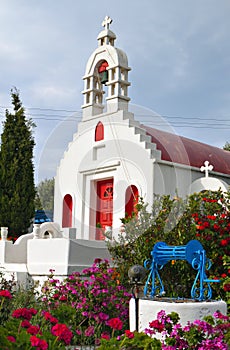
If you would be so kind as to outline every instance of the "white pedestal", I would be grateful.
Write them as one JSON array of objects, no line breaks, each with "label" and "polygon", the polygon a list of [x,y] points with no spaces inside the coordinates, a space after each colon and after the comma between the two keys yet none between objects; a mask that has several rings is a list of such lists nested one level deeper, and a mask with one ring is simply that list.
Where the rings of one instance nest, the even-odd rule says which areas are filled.
[{"label": "white pedestal", "polygon": [[[138,301],[139,307],[138,320],[139,331],[143,331],[144,329],[149,327],[149,323],[157,318],[157,313],[164,309],[167,315],[172,312],[176,312],[180,317],[180,322],[182,326],[186,325],[188,321],[192,322],[197,319],[201,319],[207,315],[213,315],[215,311],[219,311],[226,316],[227,312],[227,304],[223,300],[217,301],[204,301],[200,302],[190,301],[170,301],[157,301],[149,299],[141,299],[141,297]],[[130,331],[134,331],[136,328],[136,312],[135,301],[133,297],[129,304],[129,311]]]}]

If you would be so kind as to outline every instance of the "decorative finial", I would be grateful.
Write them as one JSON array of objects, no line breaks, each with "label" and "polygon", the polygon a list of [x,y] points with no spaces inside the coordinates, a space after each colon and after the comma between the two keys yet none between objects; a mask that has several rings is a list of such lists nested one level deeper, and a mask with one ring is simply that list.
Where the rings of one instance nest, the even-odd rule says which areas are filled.
[{"label": "decorative finial", "polygon": [[112,19],[108,16],[106,16],[102,23],[102,26],[105,27],[106,31],[107,30],[109,29],[109,25],[112,23]]},{"label": "decorative finial", "polygon": [[201,172],[205,171],[205,177],[207,178],[209,175],[209,171],[212,171],[213,170],[213,166],[210,164],[209,166],[209,161],[205,161],[204,164],[206,166],[201,166],[200,171],[201,169]]}]

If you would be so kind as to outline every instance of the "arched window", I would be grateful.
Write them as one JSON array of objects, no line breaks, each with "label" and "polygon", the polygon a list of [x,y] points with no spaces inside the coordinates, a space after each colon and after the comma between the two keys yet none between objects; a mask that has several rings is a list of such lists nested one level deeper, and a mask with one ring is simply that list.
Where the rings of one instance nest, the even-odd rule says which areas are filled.
[{"label": "arched window", "polygon": [[102,123],[100,122],[98,122],[98,123],[95,130],[95,141],[100,141],[104,139],[104,127]]},{"label": "arched window", "polygon": [[71,195],[67,194],[64,196],[63,203],[63,208],[62,223],[62,227],[72,227],[72,208],[73,206],[72,199]]},{"label": "arched window", "polygon": [[131,217],[135,214],[137,214],[136,206],[138,203],[138,196],[139,196],[137,187],[135,185],[131,185],[126,189],[125,200],[125,216],[126,218]]}]

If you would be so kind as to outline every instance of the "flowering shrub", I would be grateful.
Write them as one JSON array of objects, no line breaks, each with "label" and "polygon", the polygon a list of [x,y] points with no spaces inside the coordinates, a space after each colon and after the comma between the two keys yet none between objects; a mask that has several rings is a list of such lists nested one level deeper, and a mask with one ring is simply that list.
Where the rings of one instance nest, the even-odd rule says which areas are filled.
[{"label": "flowering shrub", "polygon": [[131,295],[124,287],[118,284],[116,270],[110,266],[107,260],[96,259],[92,267],[83,270],[81,274],[76,272],[69,276],[62,282],[54,278],[52,274],[43,289],[44,294],[42,300],[43,304],[52,316],[47,313],[45,315],[50,321],[55,318],[64,323],[66,319],[73,330],[73,343],[78,344],[94,345],[98,343],[102,333],[106,335],[112,324],[115,330],[121,331],[122,327],[128,328],[128,306]]},{"label": "flowering shrub", "polygon": [[[108,242],[108,248],[121,275],[120,278],[122,284],[128,283],[127,272],[130,267],[135,264],[143,265],[144,260],[150,258],[153,247],[158,241],[163,241],[170,245],[184,245],[193,239],[198,239],[206,250],[207,256],[212,261],[212,266],[208,273],[209,278],[221,279],[221,284],[218,283],[212,284],[213,294],[213,298],[221,298],[226,299],[226,291],[228,287],[224,280],[229,276],[230,269],[223,262],[223,257],[229,254],[230,232],[230,191],[224,195],[221,191],[212,192],[206,191],[201,193],[197,193],[190,196],[185,200],[177,197],[171,199],[169,196],[155,197],[153,206],[150,211],[141,198],[137,206],[138,211],[138,215],[128,219],[122,219],[123,226],[118,239]],[[191,266],[186,262],[182,261],[173,261],[165,265],[161,272],[161,276],[165,286],[167,286],[166,294],[170,297],[184,297],[189,298],[192,285],[195,278],[195,272]]]},{"label": "flowering shrub", "polygon": [[207,316],[202,320],[195,320],[194,322],[190,322],[184,327],[178,323],[177,314],[174,313],[166,315],[165,311],[161,311],[157,316],[159,323],[164,326],[164,329],[160,328],[154,324],[150,323],[150,329],[145,330],[146,333],[154,334],[157,332],[163,334],[162,349],[167,350],[189,349],[202,350],[216,350],[218,349],[227,350],[230,339],[230,318],[221,314],[222,313],[217,312],[212,316]]},{"label": "flowering shrub", "polygon": [[[112,349],[133,350],[156,349],[171,350],[187,349],[200,350],[227,350],[230,343],[230,318],[217,312],[212,316],[207,316],[202,320],[196,320],[183,327],[179,322],[179,317],[177,313],[166,314],[163,310],[158,313],[157,319],[149,323],[149,327],[143,332],[135,332],[125,331],[123,335],[119,337],[115,337],[108,339],[102,339],[98,350],[108,350]],[[157,335],[160,336],[160,340],[155,338]]]},{"label": "flowering shrub", "polygon": [[[47,317],[39,310],[32,308],[21,308],[13,311],[7,322],[3,325],[0,326],[0,342],[2,350],[31,349],[41,350],[52,349],[65,349],[71,342],[73,334],[66,324],[60,324],[55,318],[55,325],[53,325]],[[52,319],[53,323],[54,319]]]},{"label": "flowering shrub", "polygon": [[[217,313],[213,317],[209,316],[202,321],[198,320],[183,327],[178,323],[179,316],[174,313],[167,315],[162,310],[158,315],[157,319],[150,322],[149,327],[145,332],[131,332],[128,328],[128,303],[130,296],[125,289],[120,286],[116,280],[117,276],[114,269],[109,266],[108,262],[97,259],[91,268],[84,270],[83,274],[74,273],[62,282],[57,279],[52,275],[44,287],[44,293],[41,300],[37,299],[37,305],[33,307],[34,299],[31,303],[25,303],[20,307],[12,310],[4,324],[0,324],[0,350],[35,349],[40,350],[72,349],[71,345],[94,345],[96,349],[105,350],[115,349],[130,350],[164,349],[168,350],[183,349],[205,350],[226,349],[230,341],[230,321],[228,317]],[[20,303],[14,300],[18,294],[13,294],[6,288],[0,290],[0,297],[1,303],[0,316],[4,309],[5,302],[10,302],[14,305]],[[163,340],[155,339],[158,333],[163,335]]]}]

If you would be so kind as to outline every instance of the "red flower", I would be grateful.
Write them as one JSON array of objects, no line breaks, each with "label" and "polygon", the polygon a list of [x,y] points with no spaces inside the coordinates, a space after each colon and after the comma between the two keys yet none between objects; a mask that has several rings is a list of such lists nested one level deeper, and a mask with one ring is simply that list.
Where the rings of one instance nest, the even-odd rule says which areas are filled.
[{"label": "red flower", "polygon": [[104,332],[104,333],[101,334],[101,338],[108,340],[110,339],[110,335],[109,334]]},{"label": "red flower", "polygon": [[40,334],[40,328],[38,326],[34,326],[32,325],[27,329],[27,333],[34,335],[38,334],[39,332]]},{"label": "red flower", "polygon": [[205,221],[203,224],[203,227],[206,228],[210,227],[210,226],[209,222]]},{"label": "red flower", "polygon": [[132,339],[134,337],[134,333],[129,330],[125,330],[125,335],[130,339]]},{"label": "red flower", "polygon": [[12,296],[9,290],[1,290],[0,292],[0,296],[10,299],[12,298]]},{"label": "red flower", "polygon": [[224,272],[221,276],[222,278],[226,278],[227,276]]},{"label": "red flower", "polygon": [[223,286],[225,287],[223,287],[225,292],[230,292],[230,283],[228,283]]},{"label": "red flower", "polygon": [[53,299],[58,299],[59,298],[59,294],[57,293],[56,292],[53,296]]},{"label": "red flower", "polygon": [[51,332],[53,335],[57,336],[59,340],[63,340],[67,346],[68,345],[69,345],[73,336],[73,334],[65,324],[58,324],[58,323],[52,327]]},{"label": "red flower", "polygon": [[31,345],[35,347],[35,346],[39,346],[40,338],[37,338],[37,337],[33,335],[33,336],[30,337],[30,339]]},{"label": "red flower", "polygon": [[216,216],[214,215],[207,215],[207,218],[211,220],[215,220],[216,218]]},{"label": "red flower", "polygon": [[162,332],[164,330],[164,326],[159,320],[155,320],[149,323],[149,325],[150,328],[155,328],[158,332]]},{"label": "red flower", "polygon": [[31,320],[32,316],[37,314],[37,310],[36,310],[32,308],[29,309],[25,308],[21,308],[14,310],[12,314],[12,317],[17,318],[21,318],[19,317],[29,320]]},{"label": "red flower", "polygon": [[10,342],[15,343],[16,341],[16,339],[12,336],[7,336],[7,338]]},{"label": "red flower", "polygon": [[214,224],[213,227],[215,231],[218,231],[220,228],[221,227],[217,224]]},{"label": "red flower", "polygon": [[226,239],[222,239],[220,243],[222,247],[223,246],[227,246],[228,244],[228,240]]},{"label": "red flower", "polygon": [[43,314],[44,318],[48,321],[49,321],[54,324],[57,323],[58,323],[58,319],[54,317],[48,312],[44,311]]},{"label": "red flower", "polygon": [[32,325],[31,324],[28,320],[23,320],[21,323],[21,327],[26,328],[28,328]]},{"label": "red flower", "polygon": [[118,318],[113,318],[111,319],[106,323],[110,326],[110,327],[116,330],[121,330],[123,326],[123,322]]},{"label": "red flower", "polygon": [[36,350],[44,350],[48,349],[48,343],[46,341],[39,338],[34,335],[33,334],[30,338],[31,346],[36,347]]},{"label": "red flower", "polygon": [[196,228],[199,230],[204,230],[206,228],[202,225],[196,225]]},{"label": "red flower", "polygon": [[204,201],[211,203],[217,202],[217,200],[216,199],[212,199],[204,197],[203,200]]}]

